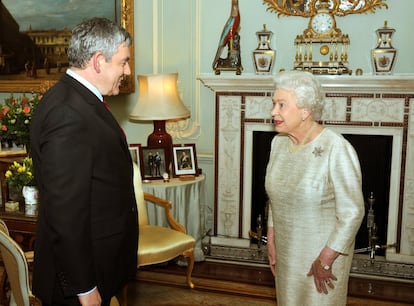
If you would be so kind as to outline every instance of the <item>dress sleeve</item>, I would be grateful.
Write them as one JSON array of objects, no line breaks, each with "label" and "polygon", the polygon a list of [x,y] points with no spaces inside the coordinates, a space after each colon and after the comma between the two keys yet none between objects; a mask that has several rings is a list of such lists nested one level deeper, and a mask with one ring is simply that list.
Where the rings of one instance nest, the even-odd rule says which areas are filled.
[{"label": "dress sleeve", "polygon": [[344,139],[338,145],[334,145],[331,152],[329,167],[329,178],[333,188],[335,197],[336,223],[335,228],[328,239],[327,246],[336,251],[345,254],[352,252],[356,235],[360,227],[364,214],[364,201],[362,191],[362,181],[360,165],[357,154],[351,144]]},{"label": "dress sleeve", "polygon": [[[270,157],[267,165],[266,172],[270,171],[269,170],[272,166],[274,153],[276,149],[275,149],[277,142],[279,139],[278,135],[277,135],[272,139],[271,144],[271,148]],[[273,227],[273,217],[272,208],[272,204],[269,200],[268,215],[267,224],[268,228],[271,227]],[[266,175],[266,181],[267,179],[267,173]]]}]

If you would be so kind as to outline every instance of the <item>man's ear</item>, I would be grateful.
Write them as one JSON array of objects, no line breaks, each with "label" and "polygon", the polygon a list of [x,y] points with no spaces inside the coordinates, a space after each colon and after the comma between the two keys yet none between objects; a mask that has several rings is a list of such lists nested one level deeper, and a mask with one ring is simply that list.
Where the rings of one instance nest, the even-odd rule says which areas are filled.
[{"label": "man's ear", "polygon": [[101,72],[101,69],[102,65],[105,61],[105,57],[102,52],[97,52],[93,55],[92,60],[93,66],[96,72],[99,73]]}]

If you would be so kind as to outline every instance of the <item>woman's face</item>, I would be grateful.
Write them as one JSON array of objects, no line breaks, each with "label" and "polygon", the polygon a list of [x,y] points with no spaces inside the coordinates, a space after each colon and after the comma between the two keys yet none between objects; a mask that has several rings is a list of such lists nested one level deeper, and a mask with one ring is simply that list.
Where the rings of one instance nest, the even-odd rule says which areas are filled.
[{"label": "woman's face", "polygon": [[298,129],[302,122],[304,117],[304,109],[297,106],[297,99],[295,94],[289,91],[281,89],[279,89],[274,92],[273,101],[273,108],[271,114],[273,118],[276,131],[280,133],[294,134],[296,129]]}]

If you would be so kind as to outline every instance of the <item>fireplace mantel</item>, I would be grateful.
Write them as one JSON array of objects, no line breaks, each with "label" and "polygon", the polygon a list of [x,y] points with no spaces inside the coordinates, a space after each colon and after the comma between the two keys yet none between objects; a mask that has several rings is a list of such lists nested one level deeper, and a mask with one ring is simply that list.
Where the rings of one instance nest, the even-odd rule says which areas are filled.
[{"label": "fireplace mantel", "polygon": [[[399,75],[377,76],[370,75],[356,76],[318,76],[325,93],[326,101],[323,124],[339,131],[360,134],[391,135],[393,139],[393,150],[387,234],[387,245],[396,243],[397,248],[387,249],[385,261],[414,265],[414,103],[414,74]],[[245,74],[239,76],[230,74],[217,75],[204,74],[197,77],[201,82],[215,93],[214,99],[216,116],[215,123],[216,136],[215,153],[214,238],[211,244],[224,245],[233,245],[238,249],[234,251],[226,250],[226,256],[251,256],[241,251],[240,247],[251,248],[248,233],[250,229],[251,211],[251,193],[252,137],[253,131],[274,131],[270,113],[272,106],[271,97],[274,91],[273,76]]]},{"label": "fireplace mantel", "polygon": [[[392,92],[406,92],[408,88],[414,89],[414,74],[402,74],[398,75],[381,75],[351,76],[347,75],[335,76],[328,76],[322,75],[318,76],[322,85],[325,90],[338,90],[351,91],[367,90],[374,91],[378,90]],[[242,91],[272,91],[274,87],[273,82],[273,77],[270,75],[256,75],[252,74],[232,75],[225,75],[203,74],[197,77],[203,84],[215,92]]]}]

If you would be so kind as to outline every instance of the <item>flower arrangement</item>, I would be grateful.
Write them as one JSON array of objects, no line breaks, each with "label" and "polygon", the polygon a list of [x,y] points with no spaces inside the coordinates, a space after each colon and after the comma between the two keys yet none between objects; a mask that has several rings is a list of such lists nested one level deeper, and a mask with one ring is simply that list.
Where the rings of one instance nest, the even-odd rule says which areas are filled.
[{"label": "flower arrangement", "polygon": [[5,174],[5,181],[10,185],[16,187],[31,186],[35,186],[35,181],[33,173],[33,165],[32,158],[26,156],[21,163],[15,161],[12,165],[11,164]]},{"label": "flower arrangement", "polygon": [[0,131],[1,142],[7,142],[14,141],[18,146],[22,144],[28,146],[30,142],[30,125],[33,113],[42,97],[43,96],[35,94],[31,97],[27,97],[26,95],[17,98],[12,95],[8,98],[5,99],[5,104],[0,106],[0,122],[1,126]]}]

